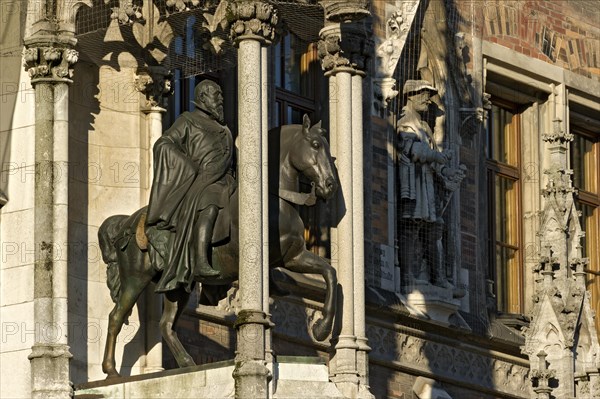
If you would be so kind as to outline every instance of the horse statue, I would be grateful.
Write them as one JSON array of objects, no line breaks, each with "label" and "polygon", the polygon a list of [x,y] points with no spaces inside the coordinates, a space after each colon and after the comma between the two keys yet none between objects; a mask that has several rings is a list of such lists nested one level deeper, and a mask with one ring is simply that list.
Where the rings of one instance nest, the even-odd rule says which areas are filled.
[{"label": "horse statue", "polygon": [[[327,286],[322,315],[312,326],[312,335],[319,341],[325,340],[332,329],[336,307],[336,296],[337,279],[335,269],[324,259],[307,250],[304,235],[304,225],[294,204],[314,205],[317,197],[327,200],[333,196],[338,187],[338,181],[327,141],[319,123],[311,127],[309,117],[304,114],[303,125],[288,125],[269,130],[269,268],[279,267],[298,273],[321,274]],[[141,293],[151,281],[158,281],[162,272],[152,265],[148,258],[147,238],[144,233],[146,206],[132,215],[116,215],[108,218],[100,225],[98,236],[104,262],[108,264],[107,281],[115,305],[109,316],[108,330],[102,369],[111,378],[120,376],[115,368],[115,348],[117,336]],[[232,282],[238,279],[239,269],[239,233],[238,196],[236,190],[231,197],[229,212],[231,225],[229,239],[212,248],[212,267],[220,272],[218,276],[208,277],[197,276],[196,281],[201,283],[203,293],[225,292]],[[191,295],[182,287],[164,293],[164,306],[160,324],[161,333],[180,367],[194,366],[194,361],[181,344],[174,330],[176,324]],[[299,192],[299,175],[307,177],[313,186],[311,194]]]}]

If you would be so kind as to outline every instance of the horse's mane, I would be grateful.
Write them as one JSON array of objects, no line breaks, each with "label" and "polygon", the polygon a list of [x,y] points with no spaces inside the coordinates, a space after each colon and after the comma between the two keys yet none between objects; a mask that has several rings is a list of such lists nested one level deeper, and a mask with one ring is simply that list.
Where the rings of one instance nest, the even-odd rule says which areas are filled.
[{"label": "horse's mane", "polygon": [[281,155],[281,148],[290,148],[290,143],[302,130],[302,125],[298,124],[291,125],[285,125],[271,129],[268,134],[269,148],[269,162],[274,161],[280,161],[279,157]]},{"label": "horse's mane", "polygon": [[303,125],[298,124],[294,124],[292,125],[283,125],[269,130],[268,135],[268,146],[269,152],[268,156],[269,168],[269,185],[271,189],[277,190],[279,183],[279,174],[282,163],[291,149],[292,151],[293,142],[299,133],[301,134]]}]

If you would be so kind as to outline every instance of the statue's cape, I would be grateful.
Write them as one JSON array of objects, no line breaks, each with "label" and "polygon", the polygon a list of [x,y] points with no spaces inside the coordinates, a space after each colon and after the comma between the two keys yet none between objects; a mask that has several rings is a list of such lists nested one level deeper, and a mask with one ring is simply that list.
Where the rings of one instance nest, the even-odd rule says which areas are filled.
[{"label": "statue's cape", "polygon": [[[219,124],[204,114],[186,112],[179,117],[170,129],[166,131],[162,137],[158,139],[154,147],[154,176],[150,196],[147,220],[147,225],[156,225],[160,228],[175,229],[179,218],[176,214],[185,196],[193,185],[195,193],[202,193],[205,188],[223,178],[231,168],[232,159],[231,154],[232,143],[231,134],[228,128]],[[216,140],[224,141],[230,152],[217,160],[206,160],[213,149]],[[192,145],[193,137],[199,134],[194,132],[201,132],[204,141],[198,145]]]},{"label": "statue's cape", "polygon": [[[164,272],[157,286],[157,291],[168,291],[176,288],[181,283],[188,291],[191,287],[198,251],[194,225],[200,212],[210,205],[215,205],[221,210],[228,207],[230,197],[235,190],[236,184],[231,174],[233,141],[229,129],[201,112],[186,113],[181,115],[156,143],[154,147],[154,178],[150,196],[146,226],[147,235],[151,246],[160,254],[168,253],[167,259],[164,259]],[[220,211],[213,233],[213,242],[225,239],[229,233],[229,222],[228,213]],[[152,241],[161,237],[160,243]],[[162,232],[157,235],[152,229]],[[164,240],[167,231],[168,240]]]}]

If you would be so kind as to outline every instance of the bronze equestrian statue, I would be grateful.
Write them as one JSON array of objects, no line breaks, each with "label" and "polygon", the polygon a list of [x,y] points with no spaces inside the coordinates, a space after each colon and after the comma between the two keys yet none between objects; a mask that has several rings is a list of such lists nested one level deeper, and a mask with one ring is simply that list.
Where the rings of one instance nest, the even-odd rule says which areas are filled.
[{"label": "bronze equestrian statue", "polygon": [[[109,316],[108,332],[102,368],[109,378],[120,376],[115,367],[115,348],[117,335],[142,291],[151,281],[158,282],[157,291],[164,293],[164,307],[160,325],[161,333],[180,367],[193,366],[195,362],[183,347],[173,328],[186,305],[195,282],[202,283],[203,298],[214,298],[239,277],[238,194],[230,173],[232,144],[231,135],[219,116],[222,99],[218,86],[212,83],[204,87],[209,88],[208,101],[196,96],[196,103],[202,115],[186,115],[187,123],[176,123],[154,145],[155,159],[163,170],[156,170],[150,204],[131,215],[118,215],[107,218],[100,227],[98,235],[104,261],[108,264],[107,281],[115,305]],[[336,270],[324,259],[307,250],[304,238],[304,226],[296,208],[297,204],[314,205],[315,195],[323,199],[331,199],[339,185],[326,138],[320,123],[311,127],[309,118],[305,115],[302,125],[288,125],[269,131],[269,262],[271,268],[281,267],[294,272],[323,275],[326,285],[326,294],[321,318],[312,327],[313,336],[320,341],[325,340],[332,329],[336,307]],[[199,150],[200,159],[191,152],[203,146],[193,143],[200,128],[214,138],[206,151]],[[313,192],[309,195],[297,192],[301,173],[313,183]],[[162,178],[167,191],[154,187]],[[184,258],[172,253],[182,248],[186,251]],[[184,159],[174,152],[181,151],[187,158],[179,164],[177,159]],[[216,194],[216,198],[204,197],[203,193]],[[194,120],[211,119],[197,125]],[[181,179],[169,187],[170,179]],[[206,157],[213,161],[205,163]],[[202,87],[195,91],[201,94]]]}]

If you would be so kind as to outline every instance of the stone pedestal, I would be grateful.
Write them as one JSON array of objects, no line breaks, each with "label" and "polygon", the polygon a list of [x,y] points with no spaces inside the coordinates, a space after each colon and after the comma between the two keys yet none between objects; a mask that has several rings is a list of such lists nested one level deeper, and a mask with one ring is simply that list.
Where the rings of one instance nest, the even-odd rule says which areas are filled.
[{"label": "stone pedestal", "polygon": [[420,312],[417,316],[426,315],[433,321],[446,326],[460,327],[469,330],[468,325],[457,312],[460,306],[460,299],[454,298],[454,289],[439,287],[429,284],[417,284],[411,288],[411,292],[406,297],[407,304],[409,309],[413,308]]},{"label": "stone pedestal", "polygon": [[[236,397],[234,379],[232,375],[235,366],[232,360],[210,364],[135,376],[91,382],[75,387],[74,399],[102,398],[124,399],[193,398],[207,398],[216,399]],[[341,399],[345,398],[330,380],[327,366],[322,359],[313,357],[281,356],[277,362],[272,362],[272,368],[274,393],[270,393],[267,397],[282,399],[302,398]]]},{"label": "stone pedestal", "polygon": [[151,399],[160,398],[189,398],[193,397],[204,398],[234,398],[234,382],[232,375],[234,368],[234,360],[210,364],[141,375],[129,377],[123,377],[110,380],[97,381],[84,384],[75,387],[74,399],[93,398],[130,399],[137,398]]},{"label": "stone pedestal", "polygon": [[273,372],[275,381],[273,398],[278,399],[283,399],[302,398],[306,397],[323,399],[328,398],[342,399],[344,397],[336,387],[335,384],[329,381],[329,371],[324,361],[320,358],[289,356],[280,356],[274,364]]}]

